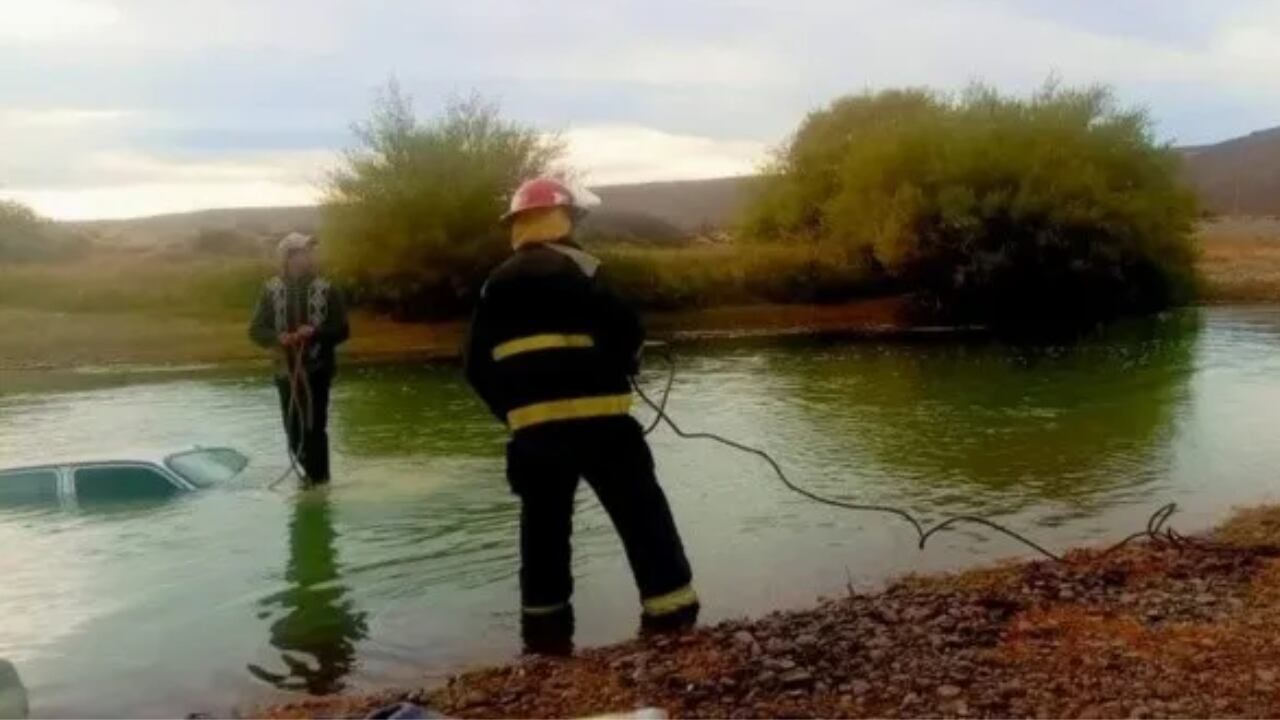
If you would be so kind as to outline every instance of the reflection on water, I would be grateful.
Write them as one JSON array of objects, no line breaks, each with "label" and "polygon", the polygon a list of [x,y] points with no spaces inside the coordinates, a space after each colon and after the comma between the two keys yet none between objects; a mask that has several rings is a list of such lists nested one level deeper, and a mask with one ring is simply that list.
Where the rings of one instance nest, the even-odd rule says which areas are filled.
[{"label": "reflection on water", "polygon": [[799,362],[789,355],[770,357],[770,374],[779,377],[801,411],[792,428],[797,445],[818,442],[856,458],[860,492],[880,479],[914,504],[942,504],[954,512],[985,507],[998,500],[1004,513],[1048,499],[1086,507],[1165,474],[1171,459],[1168,451],[1183,407],[1188,401],[1199,322],[1196,316],[1174,315],[1120,325],[1073,347],[1009,347],[996,344],[861,345],[823,348]]},{"label": "reflection on water", "polygon": [[484,456],[493,454],[505,439],[502,429],[496,422],[477,415],[477,400],[457,368],[451,365],[438,364],[415,367],[411,373],[398,366],[374,366],[346,371],[337,383],[353,382],[358,384],[360,391],[343,396],[343,420],[338,431],[338,439],[346,453],[363,457],[390,457],[426,454],[434,456]]},{"label": "reflection on water", "polygon": [[[264,489],[286,466],[274,388],[263,374],[219,372],[145,382],[96,377],[94,386],[33,387],[0,383],[0,459],[201,443],[240,447],[253,461],[235,485],[153,507],[99,512],[69,505],[0,514],[0,654],[20,668],[36,715],[178,715],[264,700],[263,693],[318,692],[421,681],[422,676],[508,655],[518,650],[517,505],[503,477],[503,431],[467,389],[455,366],[344,367],[332,402],[334,484],[322,493]],[[1280,488],[1280,445],[1272,441],[1280,413],[1280,308],[1208,310],[1202,325],[1194,312],[1117,327],[1072,348],[1022,348],[975,342],[753,342],[677,349],[679,369],[669,409],[685,428],[713,430],[772,452],[794,480],[824,494],[904,507],[932,519],[961,512],[987,515],[1056,550],[1083,542],[1110,542],[1140,526],[1154,507],[1174,499],[1188,510],[1174,519],[1183,530],[1206,526],[1238,504],[1271,499]],[[682,530],[708,621],[811,603],[816,595],[843,592],[846,580],[865,588],[902,573],[946,569],[1020,555],[1026,548],[979,529],[943,533],[922,553],[911,530],[893,519],[818,506],[787,491],[757,458],[659,431],[651,437],[659,476]],[[579,638],[585,646],[632,634],[638,602],[617,536],[591,493],[582,492],[573,532]],[[654,365],[642,379],[659,387],[666,375]]]},{"label": "reflection on water", "polygon": [[289,561],[285,578],[290,587],[264,599],[259,604],[267,610],[259,617],[270,617],[274,610],[285,613],[270,625],[270,642],[279,652],[284,671],[270,670],[252,663],[247,667],[254,676],[281,689],[320,694],[334,693],[343,689],[343,679],[351,670],[356,660],[355,643],[364,638],[368,630],[364,614],[356,609],[340,576],[335,547],[336,535],[331,517],[332,509],[326,488],[298,493],[289,525]]}]

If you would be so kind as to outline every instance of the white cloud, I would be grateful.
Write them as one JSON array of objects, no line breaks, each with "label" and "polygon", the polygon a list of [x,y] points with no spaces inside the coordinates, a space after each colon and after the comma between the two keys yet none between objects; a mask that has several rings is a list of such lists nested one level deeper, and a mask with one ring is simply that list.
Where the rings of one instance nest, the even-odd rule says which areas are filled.
[{"label": "white cloud", "polygon": [[121,110],[83,109],[67,108],[41,109],[7,108],[0,107],[0,129],[6,132],[31,131],[43,131],[72,128],[79,129],[90,126],[119,122],[128,118],[129,112]]},{"label": "white cloud", "polygon": [[121,13],[117,7],[109,3],[84,0],[0,0],[0,40],[15,40],[21,42],[40,41],[57,38],[81,36],[94,32],[99,32],[120,21]]},{"label": "white cloud", "polygon": [[[43,214],[60,219],[118,218],[193,210],[202,208],[312,204],[318,201],[324,172],[335,163],[336,155],[328,151],[271,152],[212,157],[167,157],[126,150],[91,151],[79,159],[74,182],[45,186],[0,188],[0,196],[27,203]],[[567,162],[582,173],[584,181],[595,185],[678,179],[696,179],[753,173],[766,154],[766,144],[752,140],[729,140],[674,134],[639,126],[616,125],[575,128],[563,134],[568,147]]]},{"label": "white cloud", "polygon": [[0,190],[0,196],[27,204],[48,217],[65,220],[125,218],[219,207],[258,207],[314,204],[318,196],[314,186],[298,183],[246,180],[237,182],[143,183],[69,189]]},{"label": "white cloud", "polygon": [[324,173],[334,160],[335,154],[325,151],[272,152],[205,158],[162,157],[123,150],[93,152],[84,157],[75,175],[75,182],[0,188],[0,197],[26,203],[44,215],[58,219],[89,219],[130,217],[209,208],[312,204],[318,201]]},{"label": "white cloud", "polygon": [[345,121],[360,117],[372,88],[397,72],[408,90],[431,107],[450,91],[474,89],[501,100],[515,118],[568,129],[570,159],[594,184],[748,174],[811,108],[843,93],[904,84],[954,89],[979,79],[1011,92],[1029,91],[1055,72],[1068,84],[1103,82],[1115,85],[1123,102],[1149,105],[1164,137],[1199,144],[1280,122],[1280,6],[1246,0],[1165,11],[1156,0],[1139,5],[1151,17],[1134,33],[1134,5],[1081,4],[1047,13],[1037,4],[940,0],[810,0],[797,4],[750,0],[711,3],[563,1],[551,12],[540,4],[485,0],[462,3],[366,3],[355,0],[224,0],[202,3],[167,0],[0,0],[0,193],[20,194],[51,215],[82,216],[311,199],[327,152],[297,148],[337,145]]},{"label": "white cloud", "polygon": [[585,182],[595,185],[685,179],[696,179],[748,174],[756,170],[766,154],[766,144],[757,141],[724,139],[673,134],[641,126],[614,125],[576,128],[565,132],[563,136],[568,146],[568,164],[583,173]]}]

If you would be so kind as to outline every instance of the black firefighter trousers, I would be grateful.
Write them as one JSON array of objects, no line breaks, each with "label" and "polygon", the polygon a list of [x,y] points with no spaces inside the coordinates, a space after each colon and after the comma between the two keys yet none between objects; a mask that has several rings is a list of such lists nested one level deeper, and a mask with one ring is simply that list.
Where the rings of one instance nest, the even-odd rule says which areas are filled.
[{"label": "black firefighter trousers", "polygon": [[332,371],[306,371],[305,385],[300,381],[304,380],[299,376],[297,405],[293,406],[294,391],[288,377],[276,377],[276,383],[290,452],[301,466],[309,483],[327,483],[330,478],[329,447],[327,428],[329,398],[332,379]]},{"label": "black firefighter trousers", "polygon": [[573,615],[570,599],[573,587],[570,541],[575,494],[580,477],[587,479],[620,535],[644,607],[641,617],[642,630],[658,631],[686,627],[696,622],[699,605],[691,585],[691,570],[665,496],[655,477],[653,459],[639,424],[630,415],[557,422],[521,429],[509,443],[507,472],[510,485],[522,502],[520,539],[521,559],[522,630],[527,651],[558,654],[572,651]]}]

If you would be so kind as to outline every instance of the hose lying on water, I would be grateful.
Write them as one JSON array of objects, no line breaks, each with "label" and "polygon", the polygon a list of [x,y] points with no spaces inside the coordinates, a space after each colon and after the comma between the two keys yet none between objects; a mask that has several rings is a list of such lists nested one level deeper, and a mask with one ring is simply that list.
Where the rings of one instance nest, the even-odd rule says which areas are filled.
[{"label": "hose lying on water", "polygon": [[[646,349],[658,349],[668,365],[668,371],[660,401],[654,401],[633,378],[633,385],[638,397],[655,412],[654,420],[643,430],[647,436],[664,423],[679,437],[690,440],[709,440],[760,458],[767,463],[785,487],[795,493],[815,502],[854,511],[880,513],[894,516],[908,523],[918,535],[918,548],[924,549],[929,539],[943,530],[962,524],[978,525],[998,532],[1019,542],[1054,561],[1065,562],[1065,558],[1022,534],[987,518],[974,515],[961,515],[948,517],[930,527],[903,509],[886,505],[857,503],[824,496],[796,484],[786,474],[776,459],[765,450],[742,443],[712,432],[684,430],[669,414],[666,409],[676,374],[676,364],[669,347],[664,343],[646,343]],[[1170,518],[1177,510],[1176,503],[1171,502],[1157,509],[1150,517],[1144,529],[1134,533],[1108,548],[1101,554],[1106,557],[1134,540],[1145,537],[1156,543],[1167,543],[1180,548],[1190,543],[1191,539],[1166,526]]]}]

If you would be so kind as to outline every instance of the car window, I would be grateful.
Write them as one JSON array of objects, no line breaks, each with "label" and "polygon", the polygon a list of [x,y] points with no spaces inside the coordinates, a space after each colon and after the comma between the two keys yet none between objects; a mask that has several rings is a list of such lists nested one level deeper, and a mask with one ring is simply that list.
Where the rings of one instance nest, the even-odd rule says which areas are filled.
[{"label": "car window", "polygon": [[125,501],[164,498],[179,492],[179,488],[169,479],[156,469],[138,465],[103,465],[78,468],[74,473],[74,483],[77,500],[83,502]]},{"label": "car window", "polygon": [[0,506],[58,504],[58,474],[53,468],[8,471],[0,472]]},{"label": "car window", "polygon": [[248,459],[240,453],[230,448],[203,448],[172,455],[166,458],[166,465],[173,471],[177,473],[197,487],[205,487],[230,480],[240,473],[248,464]]}]

